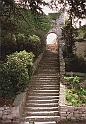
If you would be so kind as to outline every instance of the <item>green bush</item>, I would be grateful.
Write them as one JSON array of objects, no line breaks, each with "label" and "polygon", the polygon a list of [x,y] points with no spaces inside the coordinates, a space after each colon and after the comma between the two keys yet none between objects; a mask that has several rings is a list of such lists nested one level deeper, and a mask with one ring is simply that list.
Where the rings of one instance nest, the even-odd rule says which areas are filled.
[{"label": "green bush", "polygon": [[85,105],[86,107],[86,89],[80,85],[81,80],[80,77],[74,76],[64,76],[64,80],[65,78],[68,82],[66,92],[66,104],[68,105],[77,106],[81,106]]},{"label": "green bush", "polygon": [[25,90],[28,84],[30,77],[31,72],[29,72],[29,70],[31,71],[33,63],[33,57],[34,57],[33,53],[28,53],[25,51],[20,51],[22,52],[17,53],[19,52],[16,52],[11,55],[7,56],[7,62],[3,64],[2,70],[1,68],[0,71],[0,95],[6,98],[13,98],[19,93]]},{"label": "green bush", "polygon": [[[77,28],[78,35],[77,35],[78,41],[81,41],[81,42],[83,41],[83,38],[86,38],[86,25],[84,25],[78,28]],[[81,39],[81,40],[80,40]]]},{"label": "green bush", "polygon": [[17,50],[17,45],[16,38],[15,34],[10,33],[6,34],[5,32],[2,33],[6,35],[0,37],[2,37],[1,47],[2,51],[1,49],[1,55],[4,56],[5,56],[14,52]]},{"label": "green bush", "polygon": [[20,42],[24,42],[25,40],[25,35],[20,33],[17,35],[17,40]]},{"label": "green bush", "polygon": [[24,50],[22,51],[18,52],[20,53],[16,52],[14,53],[9,56],[7,56],[7,61],[10,62],[11,60],[11,59],[15,58],[15,57],[20,59],[24,65],[28,70],[29,77],[31,75],[32,71],[33,64],[34,54],[31,52],[29,53]]},{"label": "green bush", "polygon": [[30,35],[28,38],[27,47],[27,51],[32,51],[34,53],[36,57],[39,55],[41,50],[39,49],[41,49],[41,45],[40,38],[38,36],[34,35]]},{"label": "green bush", "polygon": [[59,18],[62,12],[61,11],[57,13],[49,13],[49,16],[51,20],[55,20]]},{"label": "green bush", "polygon": [[75,38],[77,34],[77,31],[76,30],[72,25],[70,20],[69,19],[63,27],[62,30],[62,35],[61,40],[62,38],[65,42],[66,48],[67,53],[69,54],[73,54],[73,49],[75,45]]},{"label": "green bush", "polygon": [[78,57],[77,56],[73,54],[72,56],[66,56],[65,61],[66,68],[65,66],[66,70],[66,71],[70,71],[77,72],[86,73],[86,60],[82,59],[84,58]]}]

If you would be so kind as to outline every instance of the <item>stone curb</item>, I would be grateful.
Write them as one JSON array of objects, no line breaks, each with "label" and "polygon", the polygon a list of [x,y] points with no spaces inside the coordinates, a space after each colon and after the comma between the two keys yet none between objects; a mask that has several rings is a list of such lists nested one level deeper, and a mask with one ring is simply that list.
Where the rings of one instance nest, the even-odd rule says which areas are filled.
[{"label": "stone curb", "polygon": [[86,73],[73,72],[67,72],[64,74],[72,76],[74,75],[86,77]]}]

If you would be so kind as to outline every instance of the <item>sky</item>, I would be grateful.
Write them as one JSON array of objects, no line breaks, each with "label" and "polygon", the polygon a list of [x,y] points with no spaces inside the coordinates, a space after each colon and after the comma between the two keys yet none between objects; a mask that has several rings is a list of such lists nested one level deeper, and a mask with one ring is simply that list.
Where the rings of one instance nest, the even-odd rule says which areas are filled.
[{"label": "sky", "polygon": [[[53,11],[50,9],[48,8],[50,7],[44,6],[42,7],[45,14],[48,15],[48,13],[53,13],[57,11]],[[52,0],[45,0],[46,2],[50,2]]]},{"label": "sky", "polygon": [[47,13],[52,13],[53,11],[47,7],[43,7],[43,12],[47,15],[49,14]]}]

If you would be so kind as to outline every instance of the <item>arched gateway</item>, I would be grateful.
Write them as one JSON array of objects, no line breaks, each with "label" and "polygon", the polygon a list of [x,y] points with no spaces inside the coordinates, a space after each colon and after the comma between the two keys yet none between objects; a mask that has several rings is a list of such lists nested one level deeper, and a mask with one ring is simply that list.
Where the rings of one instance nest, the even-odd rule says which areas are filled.
[{"label": "arched gateway", "polygon": [[51,29],[49,31],[46,35],[46,47],[47,45],[47,36],[52,33],[54,33],[56,36],[56,46],[58,43],[58,47],[62,47],[60,46],[64,44],[65,43],[61,40],[61,36],[62,30],[60,29],[64,26],[65,22],[64,12],[62,13],[61,14],[57,20],[55,20],[54,27]]}]

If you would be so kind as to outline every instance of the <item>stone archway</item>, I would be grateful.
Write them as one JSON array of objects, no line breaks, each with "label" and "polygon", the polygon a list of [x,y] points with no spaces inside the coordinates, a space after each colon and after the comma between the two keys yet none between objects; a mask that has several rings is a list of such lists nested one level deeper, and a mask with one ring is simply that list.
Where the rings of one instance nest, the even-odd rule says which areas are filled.
[{"label": "stone archway", "polygon": [[56,50],[58,45],[57,46],[58,42],[58,37],[55,31],[52,31],[52,29],[47,33],[46,38],[46,49],[51,49],[53,50],[51,51]]},{"label": "stone archway", "polygon": [[55,43],[57,44],[57,38],[58,38],[56,34],[57,33],[51,32],[50,31],[47,35],[46,40],[46,44],[54,44],[52,43],[56,44]]}]

